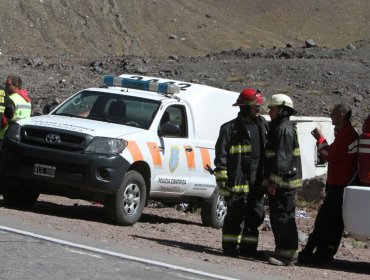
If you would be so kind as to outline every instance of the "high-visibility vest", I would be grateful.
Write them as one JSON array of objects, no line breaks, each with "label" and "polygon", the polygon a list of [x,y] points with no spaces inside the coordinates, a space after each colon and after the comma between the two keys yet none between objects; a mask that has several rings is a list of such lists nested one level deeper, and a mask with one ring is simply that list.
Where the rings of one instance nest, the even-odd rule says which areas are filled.
[{"label": "high-visibility vest", "polygon": [[[21,119],[27,118],[31,116],[32,109],[31,108],[31,103],[26,101],[23,97],[16,93],[13,93],[9,95],[9,97],[13,102],[15,106],[14,116],[13,117],[10,121],[17,121]],[[3,139],[9,126],[9,124],[4,125],[6,126],[0,128],[0,140]],[[4,99],[4,111],[5,109],[5,97]],[[0,98],[1,100],[1,95]]]},{"label": "high-visibility vest", "polygon": [[16,93],[13,93],[9,96],[12,101],[13,101],[15,106],[15,110],[13,118],[12,117],[11,121],[17,121],[21,119],[28,118],[31,116],[32,109],[31,106],[31,102],[27,102],[23,97]]}]

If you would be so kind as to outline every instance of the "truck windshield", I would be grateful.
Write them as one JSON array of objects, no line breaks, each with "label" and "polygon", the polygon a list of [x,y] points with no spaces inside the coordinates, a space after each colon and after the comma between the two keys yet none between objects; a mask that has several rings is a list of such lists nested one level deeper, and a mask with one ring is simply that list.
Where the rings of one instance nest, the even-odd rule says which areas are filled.
[{"label": "truck windshield", "polygon": [[97,120],[119,124],[122,124],[147,129],[149,128],[160,105],[159,101],[129,96],[105,93],[106,92],[86,91],[82,91],[62,104],[53,114],[88,119]]}]

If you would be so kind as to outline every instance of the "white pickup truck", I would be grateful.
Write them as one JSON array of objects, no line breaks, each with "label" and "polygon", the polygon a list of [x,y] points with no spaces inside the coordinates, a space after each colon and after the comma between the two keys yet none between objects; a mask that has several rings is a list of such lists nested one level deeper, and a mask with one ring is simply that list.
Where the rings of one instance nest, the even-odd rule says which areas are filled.
[{"label": "white pickup truck", "polygon": [[[221,124],[236,117],[239,108],[231,106],[240,94],[208,86],[180,81],[174,81],[151,77],[121,75],[120,77],[104,76],[104,87],[85,89],[73,95],[47,115],[25,119],[11,125],[2,146],[4,152],[3,195],[6,206],[28,208],[37,200],[40,193],[51,194],[100,202],[104,204],[110,220],[119,225],[131,225],[138,221],[149,199],[169,203],[191,202],[201,206],[201,217],[204,225],[220,228],[227,210],[225,201],[218,194],[215,179],[207,170],[207,166],[214,168],[215,145]],[[317,160],[315,150],[315,140],[310,134],[311,130],[318,126],[327,134],[332,134],[332,127],[330,118],[296,117],[302,159],[303,178],[306,179],[326,173],[326,166]]]}]

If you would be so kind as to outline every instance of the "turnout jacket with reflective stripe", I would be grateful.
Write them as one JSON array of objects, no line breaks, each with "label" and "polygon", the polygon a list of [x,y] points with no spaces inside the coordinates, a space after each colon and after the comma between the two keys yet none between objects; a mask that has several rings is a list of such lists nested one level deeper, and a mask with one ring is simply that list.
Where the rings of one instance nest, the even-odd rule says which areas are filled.
[{"label": "turnout jacket with reflective stripe", "polygon": [[328,173],[327,184],[335,186],[347,186],[350,182],[356,171],[357,167],[358,145],[358,139],[359,137],[356,131],[351,124],[348,124],[335,134],[335,138],[332,144],[328,145],[326,139],[322,137],[317,142],[318,150],[322,156],[328,163]]},{"label": "turnout jacket with reflective stripe", "polygon": [[[219,135],[215,149],[215,170],[216,180],[226,180],[228,189],[235,193],[249,193],[249,181],[252,177],[257,182],[262,180],[262,178],[256,178],[260,159],[253,159],[251,155],[253,147],[251,139],[257,136],[260,141],[261,156],[263,156],[263,152],[266,141],[267,129],[267,124],[264,118],[260,116],[254,121],[249,122],[249,124],[255,124],[259,128],[249,131],[246,127],[240,113],[236,118],[226,123],[221,126]],[[252,135],[257,132],[260,135]],[[258,174],[262,174],[261,170]]]},{"label": "turnout jacket with reflective stripe", "polygon": [[297,134],[297,130],[295,124],[290,121],[288,117],[270,122],[268,139],[265,151],[265,177],[269,182],[274,184],[279,188],[293,189],[302,186],[302,172],[300,150]]}]

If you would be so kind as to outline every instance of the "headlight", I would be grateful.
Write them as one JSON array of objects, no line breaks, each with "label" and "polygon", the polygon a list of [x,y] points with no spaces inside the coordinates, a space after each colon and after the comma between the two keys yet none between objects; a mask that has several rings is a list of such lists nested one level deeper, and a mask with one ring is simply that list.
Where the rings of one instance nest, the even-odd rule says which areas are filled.
[{"label": "headlight", "polygon": [[8,140],[16,141],[20,140],[20,133],[21,127],[18,123],[12,122],[9,126],[6,132],[5,137]]},{"label": "headlight", "polygon": [[108,155],[115,155],[119,154],[125,149],[127,145],[127,141],[126,141],[122,139],[109,138],[101,137],[96,137],[87,147],[85,150],[85,153],[101,154]]}]

